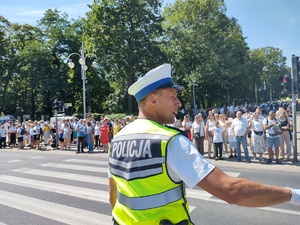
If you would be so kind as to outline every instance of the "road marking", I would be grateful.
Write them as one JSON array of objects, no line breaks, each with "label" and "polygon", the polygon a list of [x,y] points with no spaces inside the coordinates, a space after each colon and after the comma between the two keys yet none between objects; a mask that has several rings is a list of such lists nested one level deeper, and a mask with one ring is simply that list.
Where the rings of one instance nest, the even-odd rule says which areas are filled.
[{"label": "road marking", "polygon": [[35,157],[30,157],[30,159],[37,159],[46,158],[43,156],[33,156]]},{"label": "road marking", "polygon": [[85,199],[107,203],[109,202],[109,198],[107,192],[108,191],[103,191],[94,189],[79,187],[74,188],[74,186],[62,184],[51,182],[42,181],[30,179],[20,177],[16,177],[7,175],[1,175],[0,178],[0,182],[3,183],[11,184],[40,190],[52,192],[80,198]]},{"label": "road marking", "polygon": [[88,164],[103,165],[108,166],[108,161],[94,160],[78,159],[68,159],[63,161],[68,162],[72,162],[81,163]]},{"label": "road marking", "polygon": [[51,163],[47,163],[45,164],[41,164],[38,166],[49,167],[58,168],[69,169],[82,171],[86,171],[102,173],[108,173],[108,166],[107,164],[107,168],[95,167],[88,166],[84,166],[69,164],[63,164]]},{"label": "road marking", "polygon": [[102,214],[76,208],[46,201],[25,196],[13,193],[0,190],[0,204],[1,204],[17,209],[36,215],[53,220],[63,223],[73,225],[80,225],[84,224],[95,225],[106,225],[111,223],[113,217]]},{"label": "road marking", "polygon": [[[108,192],[99,190],[85,188],[79,187],[74,188],[74,186],[67,185],[35,180],[23,178],[10,176],[2,175],[0,178],[0,182],[33,188],[53,192],[58,193],[90,200],[103,202],[108,204]],[[11,171],[22,173],[45,176],[49,177],[60,178],[71,180],[80,181],[99,184],[108,185],[108,180],[101,177],[88,176],[74,173],[68,173],[53,171],[41,170],[25,168],[19,168]],[[186,188],[187,198],[191,198],[196,199],[223,204],[227,204],[226,202],[220,199],[216,198],[212,195],[205,191],[201,189],[192,189]],[[64,168],[78,170],[86,170],[91,171],[91,169],[99,169],[99,167],[91,167],[72,165],[67,165],[67,167],[62,164],[49,163],[40,165],[42,166],[58,168]],[[269,207],[258,208],[260,209],[275,212],[279,212],[294,215],[300,215],[300,212],[296,211]],[[236,172],[225,171],[226,174],[237,177],[241,174]],[[193,211],[196,207],[190,205],[190,211]],[[108,168],[105,168],[106,173]]]},{"label": "road marking", "polygon": [[5,162],[12,163],[19,162],[23,160],[10,160]]},{"label": "road marking", "polygon": [[242,173],[238,172],[224,171],[223,172],[230,176],[235,177],[240,177],[238,176]]},{"label": "road marking", "polygon": [[26,174],[37,175],[55,178],[59,178],[64,179],[77,181],[84,182],[99,184],[108,185],[108,178],[104,178],[99,176],[92,176],[79,174],[73,173],[69,173],[53,171],[38,169],[23,168],[19,168],[19,169],[12,170],[12,171]]}]

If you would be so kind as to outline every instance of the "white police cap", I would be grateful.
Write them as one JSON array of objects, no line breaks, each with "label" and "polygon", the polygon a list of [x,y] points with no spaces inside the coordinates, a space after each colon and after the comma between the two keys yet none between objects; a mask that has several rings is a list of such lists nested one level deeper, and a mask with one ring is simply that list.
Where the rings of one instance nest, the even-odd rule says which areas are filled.
[{"label": "white police cap", "polygon": [[134,83],[129,87],[128,92],[130,95],[134,95],[137,101],[138,102],[149,94],[158,89],[163,88],[169,88],[167,87],[173,88],[177,91],[179,91],[183,90],[183,87],[179,85],[176,85],[171,77],[172,73],[171,65],[169,64],[164,64],[162,65],[157,67],[151,70],[145,75],[140,79]]}]

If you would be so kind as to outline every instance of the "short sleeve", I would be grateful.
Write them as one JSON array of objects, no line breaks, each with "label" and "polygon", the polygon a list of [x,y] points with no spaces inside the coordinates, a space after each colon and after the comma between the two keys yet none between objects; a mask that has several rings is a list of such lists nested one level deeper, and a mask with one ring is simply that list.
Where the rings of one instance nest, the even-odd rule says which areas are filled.
[{"label": "short sleeve", "polygon": [[183,181],[190,188],[194,187],[211,172],[215,167],[200,154],[195,146],[185,137],[181,135],[177,135],[171,139],[168,145],[167,150],[167,169],[170,176],[175,182]]}]

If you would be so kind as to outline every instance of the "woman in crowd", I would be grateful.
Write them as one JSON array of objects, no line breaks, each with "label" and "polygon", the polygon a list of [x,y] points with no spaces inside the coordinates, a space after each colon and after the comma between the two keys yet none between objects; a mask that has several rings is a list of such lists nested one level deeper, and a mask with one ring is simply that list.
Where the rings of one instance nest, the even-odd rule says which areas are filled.
[{"label": "woman in crowd", "polygon": [[66,122],[64,123],[63,134],[64,144],[64,148],[70,150],[71,144],[71,130],[70,126],[68,122]]},{"label": "woman in crowd", "polygon": [[[248,107],[247,106],[246,111],[242,116],[244,118],[246,118],[249,124],[251,123],[250,118],[252,117],[252,113],[250,112],[250,108]],[[248,141],[247,145],[250,146],[251,146],[251,133],[252,135],[251,129],[251,125],[247,135]]]},{"label": "woman in crowd", "polygon": [[265,136],[264,130],[263,127],[262,120],[259,120],[259,114],[257,113],[253,113],[253,119],[251,123],[251,127],[252,131],[251,136],[251,151],[252,149],[254,159],[257,159],[257,154],[259,154],[259,161],[264,161],[262,154],[266,151]]},{"label": "woman in crowd", "polygon": [[208,114],[208,118],[206,122],[205,131],[205,138],[207,139],[208,145],[208,158],[212,158],[211,154],[211,150],[213,141],[213,134],[208,130],[211,130],[215,125],[215,116],[212,111],[209,111]]},{"label": "woman in crowd", "polygon": [[220,114],[219,117],[219,122],[220,126],[224,127],[225,131],[222,133],[222,137],[225,153],[228,154],[228,133],[226,123],[226,115],[224,114]]},{"label": "woman in crowd", "polygon": [[[280,156],[282,159],[286,157],[287,161],[288,159],[289,161],[292,154],[291,149],[290,130],[291,121],[290,119],[287,111],[284,111],[282,115],[279,119],[280,123],[282,127],[282,132],[280,135]],[[282,110],[284,110],[283,108]]]},{"label": "woman in crowd", "polygon": [[109,128],[108,124],[109,120],[106,116],[103,121],[103,123],[100,128],[100,133],[101,133],[100,137],[100,141],[103,146],[103,149],[105,153],[108,153],[109,136]]},{"label": "woman in crowd", "polygon": [[39,139],[40,131],[40,126],[39,126],[37,121],[34,121],[34,124],[32,129],[33,139],[33,148],[37,150],[40,150],[40,137]]},{"label": "woman in crowd", "polygon": [[189,140],[192,140],[191,134],[191,130],[192,124],[188,115],[185,115],[182,123],[183,130],[186,132]]},{"label": "woman in crowd", "polygon": [[49,122],[46,122],[44,126],[44,143],[48,143],[48,139],[50,139],[50,131],[51,129],[49,125]]},{"label": "woman in crowd", "polygon": [[58,131],[59,143],[60,141],[61,150],[64,150],[65,145],[64,144],[64,120],[59,126]]},{"label": "woman in crowd", "polygon": [[92,124],[89,120],[87,123],[87,126],[85,135],[87,144],[88,144],[89,152],[93,152],[93,148],[92,135],[93,133],[92,128]]},{"label": "woman in crowd", "polygon": [[119,132],[121,128],[121,124],[119,119],[117,117],[114,121],[113,132],[113,136],[114,136]]},{"label": "woman in crowd", "polygon": [[204,155],[204,149],[205,129],[205,125],[203,121],[202,115],[199,112],[199,114],[195,116],[194,121],[192,125],[191,131],[191,135],[193,139],[193,142],[195,145],[200,154]]},{"label": "woman in crowd", "polygon": [[98,149],[100,148],[100,138],[99,140],[100,134],[100,121],[96,121],[96,124],[94,130],[94,136],[95,148]]},{"label": "woman in crowd", "polygon": [[11,126],[10,125],[8,132],[9,130],[8,134],[9,132],[9,138],[10,142],[9,143],[10,147],[11,147],[15,148],[16,146],[16,136],[17,130],[14,123],[12,123]]},{"label": "woman in crowd", "polygon": [[17,127],[17,133],[18,143],[18,147],[19,149],[23,149],[24,148],[24,144],[23,139],[22,129],[25,129],[20,125],[22,124],[18,124]]}]

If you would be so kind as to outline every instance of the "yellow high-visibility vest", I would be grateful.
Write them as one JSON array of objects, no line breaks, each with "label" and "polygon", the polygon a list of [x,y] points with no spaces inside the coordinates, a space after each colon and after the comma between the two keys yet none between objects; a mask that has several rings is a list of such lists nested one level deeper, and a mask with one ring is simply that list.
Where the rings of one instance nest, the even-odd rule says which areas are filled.
[{"label": "yellow high-visibility vest", "polygon": [[122,129],[113,139],[110,147],[109,166],[111,174],[117,185],[117,201],[113,211],[113,216],[117,223],[121,225],[132,225],[136,224],[143,225],[159,225],[160,221],[166,219],[175,224],[187,219],[188,224],[194,224],[190,221],[189,208],[185,196],[185,187],[183,182],[176,183],[168,175],[166,166],[167,146],[170,139],[176,135],[181,134],[177,130],[163,126],[153,121],[145,119],[137,119]]}]

